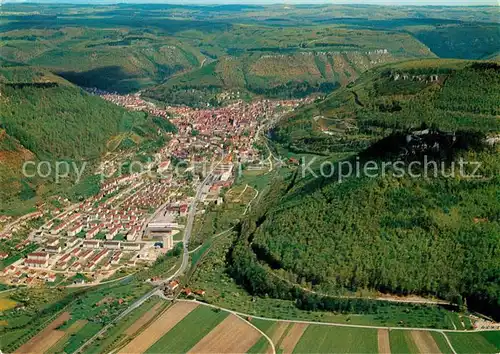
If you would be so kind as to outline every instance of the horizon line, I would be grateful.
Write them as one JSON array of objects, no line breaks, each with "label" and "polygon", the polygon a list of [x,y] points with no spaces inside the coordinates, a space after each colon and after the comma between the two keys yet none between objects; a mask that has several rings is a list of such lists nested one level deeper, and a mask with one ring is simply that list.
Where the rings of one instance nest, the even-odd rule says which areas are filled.
[{"label": "horizon line", "polygon": [[489,7],[500,7],[500,3],[495,1],[495,3],[487,3],[487,2],[475,4],[466,2],[457,4],[447,3],[440,4],[435,1],[427,3],[409,3],[405,4],[385,3],[376,0],[372,1],[336,2],[329,0],[315,0],[303,1],[286,0],[275,2],[268,2],[265,0],[258,0],[246,2],[241,2],[237,0],[232,0],[226,1],[220,0],[210,0],[206,1],[202,0],[177,0],[170,1],[156,0],[120,0],[116,1],[112,0],[65,0],[61,1],[53,0],[4,0],[2,4],[47,4],[70,5],[131,5],[135,4],[144,5],[165,5],[188,6],[232,6],[236,5],[247,6],[300,6],[307,5],[316,6],[320,5],[333,6],[337,5],[344,6],[355,6],[359,5],[368,6],[395,7]]}]

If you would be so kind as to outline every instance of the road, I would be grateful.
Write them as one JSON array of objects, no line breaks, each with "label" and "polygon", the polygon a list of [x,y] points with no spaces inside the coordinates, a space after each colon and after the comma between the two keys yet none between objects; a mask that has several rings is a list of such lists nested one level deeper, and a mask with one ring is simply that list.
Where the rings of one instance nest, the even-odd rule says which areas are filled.
[{"label": "road", "polygon": [[213,176],[214,169],[222,162],[225,157],[225,155],[207,175],[197,189],[196,194],[191,203],[183,239],[183,253],[182,262],[180,266],[174,274],[167,278],[160,284],[132,304],[118,316],[104,327],[95,335],[88,340],[74,352],[77,354],[82,353],[82,351],[102,335],[115,323],[143,304],[146,300],[155,295],[161,296],[162,292],[161,288],[164,283],[168,283],[170,280],[174,279],[184,272],[185,272],[188,266],[189,254],[188,246],[192,231],[196,212],[196,206],[202,195],[204,186],[208,184]]},{"label": "road", "polygon": [[178,270],[174,273],[173,278],[185,272],[189,263],[189,251],[188,247],[190,238],[192,233],[196,211],[197,204],[199,200],[201,200],[203,189],[210,181],[212,179],[215,168],[223,161],[226,155],[221,158],[207,175],[200,185],[198,186],[195,197],[193,199],[190,205],[188,216],[183,238],[183,256],[181,265]]}]

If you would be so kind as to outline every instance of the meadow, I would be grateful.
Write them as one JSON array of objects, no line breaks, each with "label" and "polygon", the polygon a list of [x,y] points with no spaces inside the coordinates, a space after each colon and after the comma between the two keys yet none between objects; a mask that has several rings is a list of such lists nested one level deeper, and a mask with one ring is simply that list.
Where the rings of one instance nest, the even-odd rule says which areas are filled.
[{"label": "meadow", "polygon": [[368,353],[377,351],[377,334],[376,330],[372,329],[334,328],[335,327],[309,325],[293,350],[297,353],[329,353],[333,350],[344,353]]},{"label": "meadow", "polygon": [[497,353],[500,349],[500,332],[496,331],[491,332],[469,333],[446,333],[451,342],[454,348],[457,353],[462,354],[474,352],[479,353]]}]

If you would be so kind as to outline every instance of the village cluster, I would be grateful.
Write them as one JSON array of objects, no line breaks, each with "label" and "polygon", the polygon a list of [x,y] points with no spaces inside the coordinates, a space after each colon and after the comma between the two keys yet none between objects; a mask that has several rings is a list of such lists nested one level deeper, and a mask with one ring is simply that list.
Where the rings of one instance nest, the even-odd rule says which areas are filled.
[{"label": "village cluster", "polygon": [[[263,100],[247,103],[240,100],[222,108],[210,109],[194,109],[186,107],[168,107],[161,109],[135,95],[122,96],[93,90],[93,93],[129,109],[142,110],[160,117],[172,117],[171,121],[179,130],[175,133],[168,133],[168,142],[155,155],[148,173],[134,173],[104,180],[97,195],[76,204],[64,200],[65,206],[58,210],[40,210],[14,222],[0,232],[0,238],[9,239],[17,229],[31,220],[42,220],[43,225],[30,231],[29,238],[17,244],[11,254],[6,252],[0,254],[0,258],[6,259],[22,253],[0,273],[0,281],[10,284],[37,284],[43,282],[81,283],[86,281],[97,282],[110,277],[119,270],[129,270],[149,265],[181,240],[190,205],[203,178],[209,177],[201,190],[201,197],[194,202],[206,203],[223,203],[221,188],[229,188],[235,181],[235,166],[239,163],[257,162],[261,157],[255,143],[261,122],[271,118],[278,112],[288,111],[301,104],[302,100],[288,101],[277,101]],[[111,162],[104,160],[101,165],[101,170],[105,170]]]}]

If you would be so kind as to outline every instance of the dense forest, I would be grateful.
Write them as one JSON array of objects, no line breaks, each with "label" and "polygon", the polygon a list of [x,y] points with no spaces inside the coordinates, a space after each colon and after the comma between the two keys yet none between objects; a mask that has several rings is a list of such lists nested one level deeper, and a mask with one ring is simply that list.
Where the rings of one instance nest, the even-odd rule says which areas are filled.
[{"label": "dense forest", "polygon": [[[149,116],[142,112],[129,112],[122,108],[89,94],[61,78],[47,72],[26,67],[9,67],[0,71],[3,78],[0,84],[2,110],[0,114],[0,181],[10,188],[2,188],[2,208],[13,198],[27,200],[36,195],[37,184],[45,182],[36,178],[29,181],[21,179],[22,163],[27,160],[50,160],[61,159],[69,162],[74,161],[80,166],[86,160],[91,167],[110,147],[111,138],[123,142],[116,148],[123,149],[138,148],[137,143],[145,146],[158,139],[158,131],[171,131],[176,128],[168,121],[162,118]],[[134,135],[134,140],[126,138]]]},{"label": "dense forest", "polygon": [[[373,161],[379,163],[400,160],[407,164],[427,158],[431,165],[419,168],[417,172],[424,173],[425,168],[431,169],[426,178],[394,174],[394,167],[389,167],[374,178],[363,175],[338,180],[341,169],[335,170],[332,176],[314,178],[309,174],[303,178],[299,167],[294,178],[277,180],[256,214],[241,226],[240,236],[231,253],[231,274],[253,294],[297,299],[299,305],[315,303],[314,308],[331,308],[310,293],[305,301],[303,289],[334,295],[369,290],[399,294],[432,295],[500,317],[500,207],[499,146],[485,144],[486,136],[500,132],[496,101],[500,98],[499,67],[495,64],[477,64],[450,71],[445,79],[423,85],[415,94],[382,96],[376,89],[394,78],[399,67],[390,67],[389,74],[372,73],[347,89],[335,93],[324,102],[305,108],[281,124],[275,133],[278,145],[288,148],[303,144],[302,149],[326,151],[325,146],[334,141],[336,145],[329,152],[338,152],[344,143],[353,154],[348,159],[351,163]],[[480,167],[475,177],[457,172],[459,160],[480,162]],[[342,139],[329,135],[319,144],[315,137],[321,133],[320,120],[329,125],[326,130],[348,132]],[[319,162],[338,162],[337,154],[322,156],[312,168],[319,175]],[[401,109],[390,112],[380,109],[380,104],[393,103],[397,99]],[[336,306],[367,306],[354,304],[346,305],[340,300]],[[431,130],[422,125],[427,120]],[[422,105],[430,111],[418,110]],[[348,104],[337,104],[346,99]],[[286,138],[286,132],[295,131]],[[470,165],[464,171],[472,172]],[[468,92],[479,89],[478,94]]]}]

